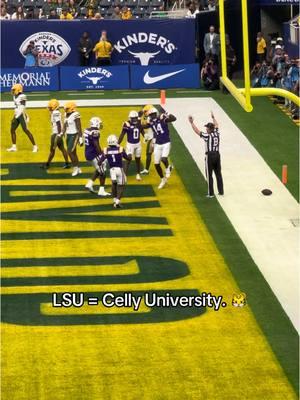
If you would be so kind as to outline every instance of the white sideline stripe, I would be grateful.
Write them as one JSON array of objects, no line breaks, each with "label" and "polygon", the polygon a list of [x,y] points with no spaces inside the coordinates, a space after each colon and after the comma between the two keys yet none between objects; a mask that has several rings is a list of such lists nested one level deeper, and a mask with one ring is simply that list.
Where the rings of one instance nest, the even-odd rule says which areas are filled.
[{"label": "white sideline stripe", "polygon": [[[171,99],[167,98],[166,109],[178,116],[174,126],[182,139],[201,172],[205,177],[204,152],[204,145],[202,140],[195,135],[186,119],[188,114],[194,114],[196,125],[202,126],[210,119],[209,110],[213,110],[220,125],[221,141],[222,166],[225,190],[225,196],[217,198],[250,254],[284,309],[294,326],[298,331],[299,323],[298,268],[299,258],[299,229],[293,226],[290,220],[299,218],[299,205],[294,198],[235,124],[217,103],[212,98],[187,98]],[[77,101],[78,106],[117,106],[153,104],[159,104],[159,97],[142,99],[103,99],[81,100]],[[33,108],[42,108],[47,106],[47,101],[28,101],[26,106]],[[272,196],[266,197],[261,194],[262,188],[270,188],[273,192]],[[13,102],[1,102],[0,108],[13,108]]]},{"label": "white sideline stripe", "polygon": [[[66,95],[71,96],[91,96],[91,93],[69,93]],[[92,95],[104,95],[104,93],[102,92],[98,92],[96,93]]]}]

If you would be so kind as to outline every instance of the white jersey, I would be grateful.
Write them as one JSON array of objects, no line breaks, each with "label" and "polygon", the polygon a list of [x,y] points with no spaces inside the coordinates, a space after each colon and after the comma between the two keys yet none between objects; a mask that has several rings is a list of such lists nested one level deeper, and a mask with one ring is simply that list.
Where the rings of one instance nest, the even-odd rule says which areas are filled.
[{"label": "white jersey", "polygon": [[80,119],[80,115],[79,112],[75,111],[70,114],[70,115],[65,117],[66,129],[66,134],[77,134],[78,132],[76,125],[76,119]]},{"label": "white jersey", "polygon": [[56,134],[60,133],[58,131],[57,122],[62,122],[61,113],[58,109],[51,112],[51,120],[52,130],[52,134]]},{"label": "white jersey", "polygon": [[23,113],[25,116],[25,106],[22,104],[21,103],[25,101],[25,105],[27,99],[25,94],[22,93],[16,96],[13,96],[13,100],[15,105],[15,111],[14,113],[16,118],[20,117]]}]

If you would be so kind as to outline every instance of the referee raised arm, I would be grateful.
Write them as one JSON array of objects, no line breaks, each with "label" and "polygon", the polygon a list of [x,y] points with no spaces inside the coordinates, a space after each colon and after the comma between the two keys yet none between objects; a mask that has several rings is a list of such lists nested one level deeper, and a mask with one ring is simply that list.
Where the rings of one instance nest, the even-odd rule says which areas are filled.
[{"label": "referee raised arm", "polygon": [[210,122],[205,125],[206,129],[206,132],[203,132],[198,129],[194,123],[194,120],[192,116],[189,116],[188,119],[195,133],[205,140],[205,150],[206,158],[205,156],[206,176],[208,184],[208,193],[207,197],[214,198],[213,171],[216,176],[217,184],[219,195],[224,195],[223,180],[221,170],[221,162],[219,150],[220,142],[220,137],[218,124],[214,116],[213,112],[211,112],[212,122]]}]

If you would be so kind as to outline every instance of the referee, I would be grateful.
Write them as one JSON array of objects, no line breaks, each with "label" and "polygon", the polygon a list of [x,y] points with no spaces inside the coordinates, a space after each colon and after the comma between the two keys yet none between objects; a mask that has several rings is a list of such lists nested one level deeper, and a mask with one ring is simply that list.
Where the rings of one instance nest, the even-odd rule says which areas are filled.
[{"label": "referee", "polygon": [[221,170],[221,163],[219,150],[220,140],[220,136],[218,128],[218,124],[214,116],[213,112],[211,112],[213,123],[210,122],[205,125],[206,129],[206,133],[199,130],[194,123],[194,120],[192,116],[189,116],[188,119],[195,133],[205,140],[205,152],[206,156],[205,158],[206,174],[208,185],[208,193],[207,197],[212,198],[214,197],[213,176],[213,172],[215,173],[217,182],[218,191],[219,195],[224,195],[223,180]]}]

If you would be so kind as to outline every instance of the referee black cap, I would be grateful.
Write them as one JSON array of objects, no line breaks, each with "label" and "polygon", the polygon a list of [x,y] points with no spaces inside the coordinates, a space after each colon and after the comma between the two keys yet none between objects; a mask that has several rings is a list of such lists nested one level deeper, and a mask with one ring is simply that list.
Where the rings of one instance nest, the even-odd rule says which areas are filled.
[{"label": "referee black cap", "polygon": [[209,122],[210,123],[208,123],[205,125],[204,126],[210,129],[214,129],[215,128],[214,124]]}]

